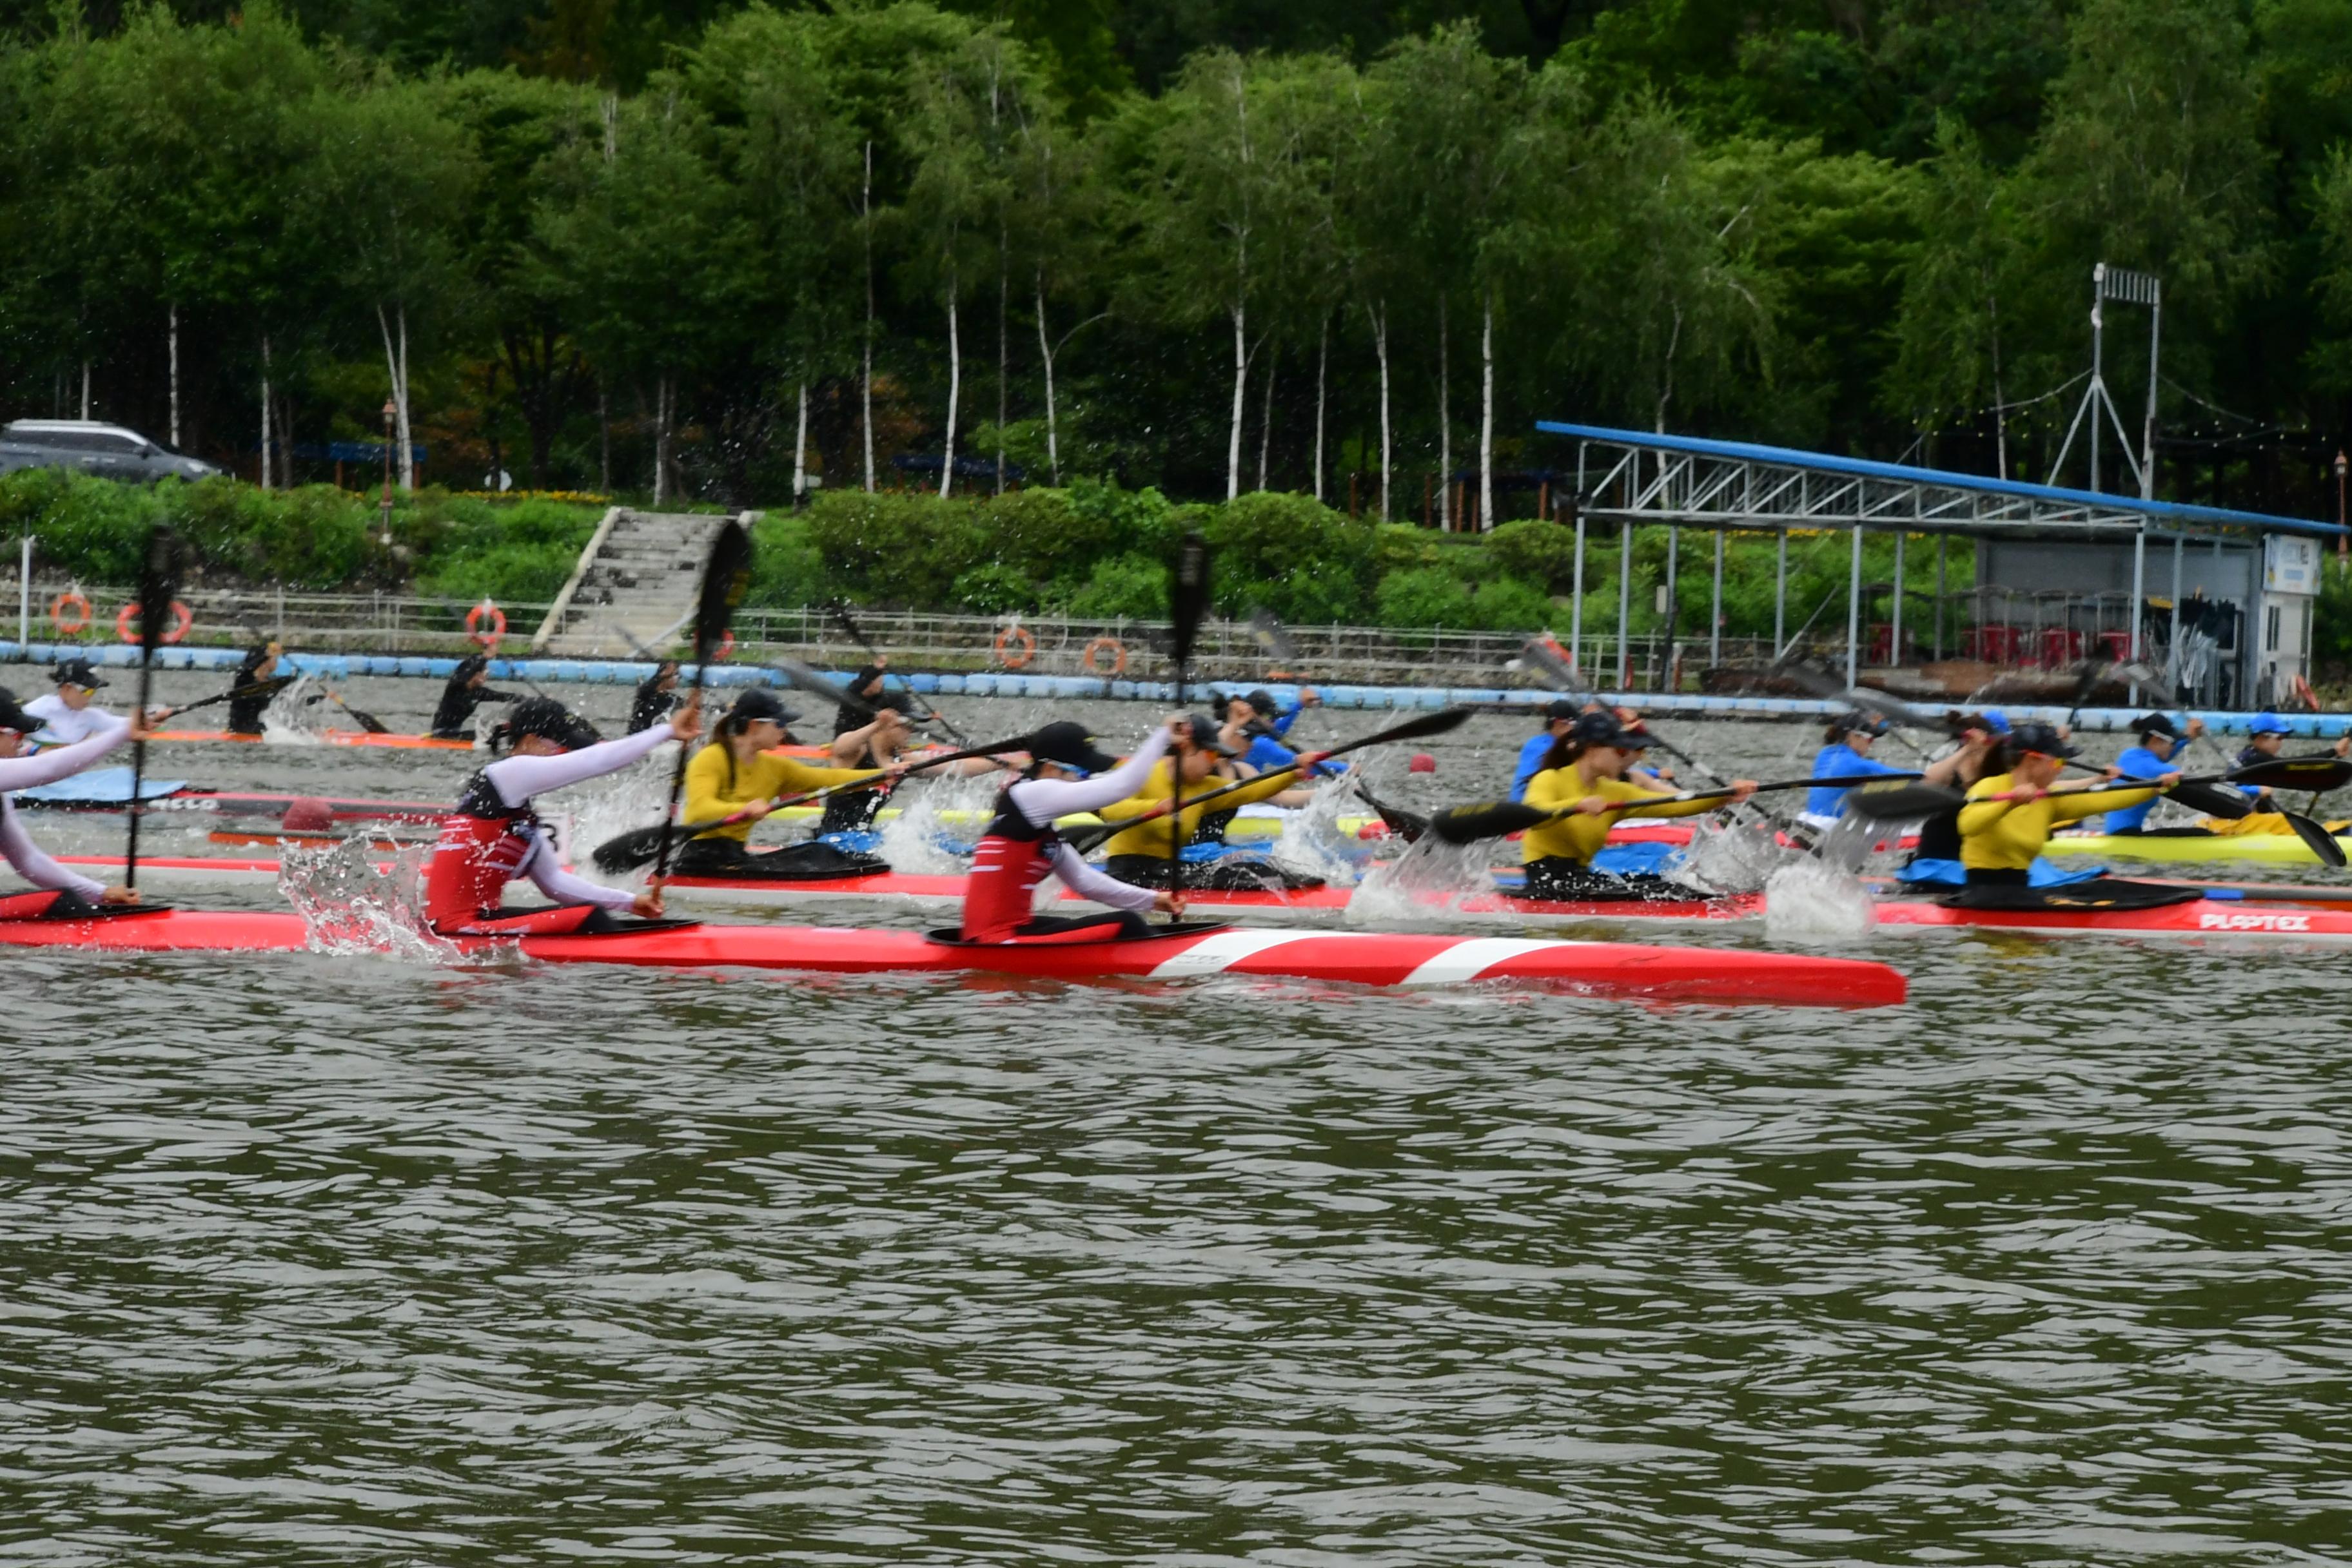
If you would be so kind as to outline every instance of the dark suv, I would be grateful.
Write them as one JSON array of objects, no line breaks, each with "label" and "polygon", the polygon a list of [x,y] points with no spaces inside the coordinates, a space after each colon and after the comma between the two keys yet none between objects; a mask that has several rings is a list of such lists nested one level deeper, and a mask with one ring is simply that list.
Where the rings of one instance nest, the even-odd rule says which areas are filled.
[{"label": "dark suv", "polygon": [[0,473],[42,467],[79,469],[100,477],[135,482],[147,482],[166,479],[194,480],[217,475],[222,470],[120,426],[93,421],[21,419],[0,427]]}]

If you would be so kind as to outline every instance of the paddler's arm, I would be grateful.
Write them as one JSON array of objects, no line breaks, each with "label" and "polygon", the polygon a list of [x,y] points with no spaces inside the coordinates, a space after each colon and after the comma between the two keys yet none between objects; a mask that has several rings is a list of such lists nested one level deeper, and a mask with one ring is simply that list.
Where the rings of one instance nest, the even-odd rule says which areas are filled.
[{"label": "paddler's arm", "polygon": [[[2026,802],[2005,799],[1972,800],[1959,809],[1957,819],[1958,832],[1964,838],[1987,832],[2016,805]],[[1976,790],[1985,789],[1985,783],[1980,782]]]},{"label": "paddler's arm", "polygon": [[780,765],[781,782],[774,795],[796,794],[853,783],[879,776],[889,769],[826,767],[813,765],[795,758],[770,753],[772,760]]},{"label": "paddler's arm", "polygon": [[635,909],[642,912],[658,912],[657,895],[642,895],[587,880],[562,869],[543,831],[534,833],[532,846],[519,870],[550,898],[561,903],[586,903],[614,910]]},{"label": "paddler's arm", "polygon": [[0,854],[26,880],[42,889],[68,890],[93,903],[109,898],[109,889],[100,883],[70,871],[40,849],[25,831],[13,810],[0,811]]},{"label": "paddler's arm", "polygon": [[[1612,814],[1625,817],[1659,818],[1705,815],[1744,801],[1755,791],[1755,780],[1730,780],[1730,795],[1677,802],[1668,795],[1653,795],[1621,783],[1602,792],[1628,804],[1612,807]],[[1628,793],[1620,796],[1620,789]]]},{"label": "paddler's arm", "polygon": [[536,795],[615,772],[634,763],[675,737],[674,722],[572,752],[548,756],[510,756],[489,764],[483,773],[509,806],[516,806]]},{"label": "paddler's arm", "polygon": [[1111,907],[1141,912],[1171,907],[1168,893],[1142,888],[1117,879],[1091,866],[1070,847],[1056,840],[1053,856],[1055,873],[1066,888],[1077,897]]},{"label": "paddler's arm", "polygon": [[[2103,790],[2095,794],[2074,791],[2053,791],[2048,799],[2053,823],[2072,822],[2112,811],[2123,810],[2152,800],[2162,791],[2153,787],[2144,790]],[[2179,775],[2176,772],[2162,775],[2165,783],[2178,783]]]},{"label": "paddler's arm", "polygon": [[36,755],[0,760],[0,792],[10,792],[57,783],[82,770],[131,737],[131,721],[121,715],[93,710],[95,718],[92,732],[80,741],[44,750]]},{"label": "paddler's arm", "polygon": [[1136,816],[1160,803],[1155,800],[1135,798],[1150,778],[1153,770],[1165,754],[1172,740],[1171,727],[1164,721],[1123,763],[1109,772],[1084,780],[1026,780],[1013,786],[1013,799],[1032,826],[1043,826],[1061,816],[1092,811],[1110,820]]}]

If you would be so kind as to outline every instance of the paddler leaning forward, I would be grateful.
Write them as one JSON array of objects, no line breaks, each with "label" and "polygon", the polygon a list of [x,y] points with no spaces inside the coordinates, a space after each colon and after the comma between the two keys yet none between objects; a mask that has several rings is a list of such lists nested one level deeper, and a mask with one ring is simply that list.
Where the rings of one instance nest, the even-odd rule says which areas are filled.
[{"label": "paddler leaning forward", "polygon": [[[1181,901],[1170,892],[1132,885],[1097,871],[1057,836],[1053,825],[1062,816],[1090,811],[1132,797],[1169,748],[1180,719],[1162,724],[1123,764],[1099,750],[1079,723],[1051,723],[1029,737],[1030,766],[1001,793],[992,821],[976,848],[966,892],[961,936],[965,942],[989,944],[1086,942],[1149,934],[1140,912],[1155,910],[1181,916]],[[1041,918],[1033,913],[1034,890],[1051,874],[1078,896],[1112,907],[1109,914]]]},{"label": "paddler leaning forward", "polygon": [[17,873],[35,885],[36,892],[0,896],[0,920],[58,919],[95,913],[97,905],[136,904],[138,894],[123,887],[107,887],[67,869],[36,846],[17,818],[7,792],[56,783],[83,770],[135,733],[129,721],[100,710],[88,709],[89,721],[83,738],[32,756],[19,754],[27,738],[43,726],[44,718],[20,709],[13,693],[0,688],[0,853]]},{"label": "paddler leaning forward", "polygon": [[772,691],[755,688],[744,690],[718,726],[713,742],[697,754],[687,769],[685,815],[688,822],[711,821],[741,813],[745,820],[705,831],[687,843],[677,862],[679,874],[705,878],[823,879],[888,871],[888,862],[876,856],[845,852],[825,843],[811,841],[755,852],[747,844],[753,827],[770,813],[776,798],[904,773],[904,762],[882,768],[814,767],[777,750],[792,740],[787,726],[797,718]]},{"label": "paddler leaning forward", "polygon": [[2013,726],[2003,747],[2007,770],[1984,777],[1969,787],[1957,819],[1967,885],[1945,901],[1963,908],[2028,909],[2063,905],[2148,907],[2198,897],[2197,889],[2104,878],[2086,883],[2053,888],[2031,886],[2032,866],[2057,826],[2148,801],[2181,779],[2178,771],[2166,772],[2144,789],[2094,791],[2117,775],[2113,766],[2104,775],[2058,783],[2063,764],[2080,750],[2051,723],[2029,721]]},{"label": "paddler leaning forward", "polygon": [[1598,898],[1690,898],[1689,888],[1653,875],[1619,876],[1594,870],[1592,864],[1616,819],[1628,816],[1662,817],[1704,815],[1747,800],[1758,786],[1754,780],[1732,780],[1727,796],[1689,802],[1627,782],[1623,776],[1647,748],[1651,737],[1639,721],[1625,725],[1612,711],[1585,711],[1554,741],[1542,766],[1527,783],[1524,805],[1563,814],[1528,829],[1523,837],[1524,898],[1570,901]]},{"label": "paddler leaning forward", "polygon": [[[661,725],[616,740],[600,742],[593,727],[553,699],[535,697],[520,700],[499,730],[512,753],[474,773],[441,831],[428,861],[425,885],[426,922],[438,934],[572,934],[615,929],[613,914],[625,910],[652,920],[664,912],[659,886],[637,894],[588,881],[565,871],[532,803],[541,794],[614,773],[637,763],[667,741],[690,742],[701,731],[698,692]],[[557,904],[512,911],[501,907],[507,883],[527,878]]]},{"label": "paddler leaning forward", "polygon": [[[1303,752],[1288,766],[1266,772],[1204,805],[1199,798],[1228,787],[1216,770],[1235,752],[1211,721],[1198,716],[1173,719],[1171,756],[1153,766],[1130,795],[1097,808],[1106,822],[1133,822],[1106,843],[1105,869],[1114,878],[1141,887],[1171,887],[1177,845],[1192,843],[1207,812],[1223,812],[1272,799],[1295,787],[1326,754],[1318,752]],[[1320,886],[1320,879],[1292,873],[1260,857],[1236,857],[1186,868],[1185,885],[1200,890],[1234,891],[1294,890]],[[1182,779],[1187,800],[1181,812],[1181,827],[1171,828],[1164,809],[1174,794],[1171,763]]]}]

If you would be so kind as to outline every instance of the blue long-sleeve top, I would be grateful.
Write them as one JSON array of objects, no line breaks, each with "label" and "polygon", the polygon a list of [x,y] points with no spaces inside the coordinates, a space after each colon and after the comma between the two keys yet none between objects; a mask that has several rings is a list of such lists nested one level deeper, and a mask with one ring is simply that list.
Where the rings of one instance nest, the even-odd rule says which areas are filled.
[{"label": "blue long-sleeve top", "polygon": [[1510,799],[1515,802],[1523,802],[1528,784],[1537,773],[1542,771],[1544,759],[1554,744],[1554,738],[1548,728],[1527,741],[1519,752],[1510,791]]},{"label": "blue long-sleeve top", "polygon": [[[2116,760],[2121,777],[2137,779],[2152,779],[2177,769],[2178,763],[2159,757],[2145,746],[2136,746],[2126,751]],[[2158,802],[2156,797],[2138,805],[2108,812],[2104,816],[2104,831],[2111,833],[2140,830]]]},{"label": "blue long-sleeve top", "polygon": [[[1895,774],[1907,771],[1862,755],[1842,742],[1825,746],[1817,753],[1810,777],[1820,778],[1869,774]],[[1807,792],[1806,812],[1824,817],[1837,817],[1844,810],[1844,787],[1816,787]]]}]

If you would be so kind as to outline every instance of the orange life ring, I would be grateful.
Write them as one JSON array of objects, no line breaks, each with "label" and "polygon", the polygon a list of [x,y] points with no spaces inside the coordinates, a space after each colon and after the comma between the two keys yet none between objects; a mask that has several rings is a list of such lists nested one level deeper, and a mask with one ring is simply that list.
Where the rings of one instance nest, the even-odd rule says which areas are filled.
[{"label": "orange life ring", "polygon": [[[1117,639],[1108,636],[1099,636],[1087,644],[1082,656],[1082,668],[1091,676],[1116,678],[1124,674],[1128,664],[1128,656],[1123,645]],[[1109,663],[1107,670],[1098,665],[1097,655],[1108,653]]]},{"label": "orange life ring", "polygon": [[2311,711],[2317,712],[2321,710],[2321,705],[2308,679],[2303,674],[2296,674],[2292,679],[2292,691],[2296,700]]},{"label": "orange life ring", "polygon": [[[170,605],[172,621],[170,627],[160,634],[159,640],[165,645],[175,645],[184,640],[193,625],[193,612],[183,603],[174,599]],[[134,627],[139,616],[139,605],[134,601],[125,605],[118,616],[116,628],[121,640],[129,644],[138,644],[142,639],[142,632]]]},{"label": "orange life ring", "polygon": [[[70,636],[78,635],[89,626],[91,611],[89,600],[77,589],[59,594],[49,603],[49,615],[53,626],[60,635]],[[66,614],[69,605],[75,617],[68,623]]]},{"label": "orange life ring", "polygon": [[[1035,635],[1016,623],[1000,631],[993,642],[994,652],[1005,668],[1013,670],[1024,668],[1034,658],[1038,644]],[[1018,652],[1013,651],[1008,645],[1017,645]]]},{"label": "orange life ring", "polygon": [[[507,631],[507,618],[494,602],[486,597],[467,613],[464,623],[470,640],[487,649],[495,647]],[[491,625],[488,634],[479,629],[486,616]]]},{"label": "orange life ring", "polygon": [[723,660],[731,654],[735,647],[735,641],[730,628],[722,630],[722,636],[718,645],[712,651],[711,658],[715,660]]}]

